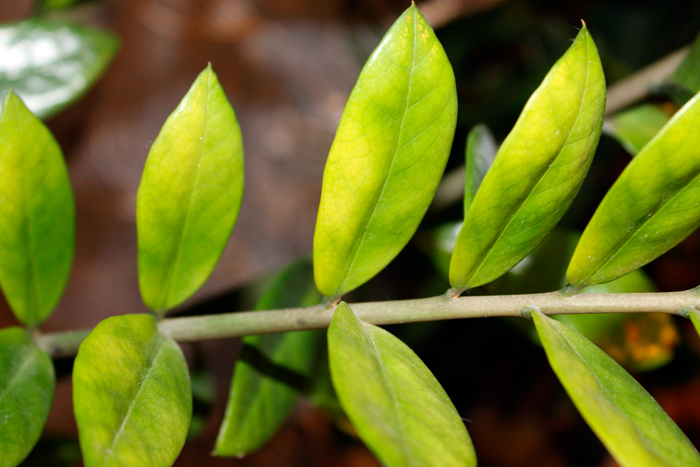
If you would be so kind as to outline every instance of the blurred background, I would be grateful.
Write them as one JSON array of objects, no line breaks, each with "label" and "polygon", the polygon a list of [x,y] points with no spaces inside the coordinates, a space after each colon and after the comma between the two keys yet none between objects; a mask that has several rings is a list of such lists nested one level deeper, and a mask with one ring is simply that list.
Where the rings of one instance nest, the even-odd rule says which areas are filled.
[{"label": "blurred background", "polygon": [[[246,156],[246,187],[241,213],[227,250],[205,288],[172,314],[195,315],[251,309],[272,273],[310,252],[324,164],[342,109],[364,62],[390,25],[410,3],[399,0],[0,0],[0,20],[4,23],[40,16],[105,28],[120,37],[119,51],[103,59],[104,75],[78,100],[46,112],[45,118],[67,158],[77,202],[78,230],[75,264],[66,294],[42,332],[88,328],[111,315],[146,312],[137,288],[135,198],[147,153],[161,126],[201,70],[211,61],[242,127]],[[446,180],[412,244],[376,278],[348,296],[348,301],[391,300],[439,295],[449,287],[444,268],[455,226],[461,221],[464,154],[468,131],[479,122],[487,125],[497,143],[505,138],[530,94],[570,43],[584,19],[599,49],[609,86],[617,85],[609,96],[609,117],[591,172],[572,208],[543,247],[502,280],[471,293],[527,293],[560,289],[568,256],[599,201],[635,152],[635,144],[648,138],[694,92],[693,63],[685,61],[685,75],[675,72],[684,55],[673,54],[692,43],[700,28],[700,3],[681,1],[426,0],[416,3],[436,31],[454,67],[459,95],[459,120]],[[468,426],[482,467],[616,466],[562,390],[525,320],[490,319],[401,325],[389,328],[417,352],[442,384]],[[188,442],[176,466],[379,466],[373,456],[354,436],[343,416],[303,401],[270,444],[243,460],[209,457],[222,418],[240,340],[230,339],[184,345],[193,376],[195,417]],[[686,320],[647,316],[571,321],[635,375],[698,447],[700,442],[700,339]],[[56,360],[58,381],[55,401],[42,439],[23,466],[82,466],[71,402],[71,357]],[[669,253],[606,291],[680,291],[700,284],[700,237],[697,232]],[[0,327],[17,324],[4,301],[0,306]],[[639,71],[661,60],[660,65],[639,79]],[[8,69],[0,62],[0,81],[7,81]]]}]

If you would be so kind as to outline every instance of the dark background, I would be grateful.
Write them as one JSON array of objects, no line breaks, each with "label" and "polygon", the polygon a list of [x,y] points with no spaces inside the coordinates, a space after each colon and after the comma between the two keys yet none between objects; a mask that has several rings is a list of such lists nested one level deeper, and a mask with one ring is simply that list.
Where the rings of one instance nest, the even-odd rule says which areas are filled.
[{"label": "dark background", "polygon": [[[97,86],[76,104],[47,123],[65,151],[79,207],[76,260],[66,296],[42,329],[46,332],[91,327],[112,314],[146,312],[138,291],[136,264],[135,194],[148,150],[162,124],[207,62],[211,62],[239,118],[246,148],[246,188],[240,217],[227,251],[205,288],[174,314],[214,313],[250,309],[259,288],[259,280],[296,258],[310,253],[323,165],[347,96],[366,58],[394,19],[410,4],[404,0],[123,0],[108,2],[88,1],[80,20],[110,28],[122,38],[122,50]],[[575,35],[583,17],[597,43],[609,85],[691,42],[700,29],[700,4],[676,0],[642,1],[433,0],[417,3],[436,30],[455,69],[459,98],[459,119],[449,171],[462,163],[466,134],[474,123],[487,123],[500,142],[507,134],[529,96]],[[436,375],[465,419],[482,466],[616,466],[577,413],[548,366],[543,352],[521,330],[500,319],[395,326],[390,329],[410,344]],[[378,466],[364,446],[335,425],[329,416],[304,401],[268,447],[242,461],[209,457],[222,415],[239,342],[232,339],[185,346],[196,388],[195,427],[177,465],[336,466]],[[700,444],[700,340],[685,320],[676,321],[681,338],[674,361],[655,371],[635,374],[696,445]],[[418,246],[411,244],[383,273],[353,294],[352,300],[416,298],[442,293],[449,286]],[[75,424],[72,415],[70,375],[72,359],[57,360],[57,396],[42,440],[24,465],[80,465]],[[581,230],[629,157],[616,143],[604,135],[588,180],[562,225]],[[680,290],[700,285],[700,237],[694,235],[645,269],[661,291]],[[0,0],[0,21],[28,17],[33,6],[30,0]],[[423,231],[460,217],[461,208],[458,202],[427,214]],[[0,328],[15,323],[4,302],[0,307]]]}]

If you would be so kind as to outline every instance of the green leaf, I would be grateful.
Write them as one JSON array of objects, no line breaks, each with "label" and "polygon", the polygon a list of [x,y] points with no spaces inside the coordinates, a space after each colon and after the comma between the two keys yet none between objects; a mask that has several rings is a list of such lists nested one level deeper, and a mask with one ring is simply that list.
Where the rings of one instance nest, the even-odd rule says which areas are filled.
[{"label": "green leaf", "polygon": [[[319,341],[323,336],[322,331],[302,331],[244,337],[242,351],[236,366],[225,416],[217,440],[214,454],[218,456],[233,456],[242,457],[256,450],[271,438],[292,410],[301,392],[308,388],[312,371],[315,367]],[[291,266],[278,277],[261,299],[256,308],[260,310],[311,305],[320,302],[320,297],[314,288],[311,264],[303,262]]]},{"label": "green leaf", "polygon": [[38,325],[51,314],[62,294],[69,277],[74,251],[75,225],[75,206],[68,173],[59,146],[45,125],[31,114],[16,94],[11,92],[6,95],[0,120],[0,178],[0,259],[0,284],[10,305],[18,319],[28,326],[33,327]]},{"label": "green leaf", "polygon": [[687,467],[700,466],[700,456],[688,439],[652,397],[628,373],[606,354],[581,335],[557,321],[551,319],[534,310],[532,315],[550,363],[562,384],[585,420],[622,467]]},{"label": "green leaf", "polygon": [[470,438],[460,417],[449,398],[430,371],[410,349],[392,334],[376,326],[361,322],[344,302],[337,307],[328,332],[329,356],[333,383],[341,403],[361,438],[385,465],[393,467],[436,466],[444,467],[457,466],[461,467],[476,466],[476,458]]},{"label": "green leaf", "polygon": [[659,107],[651,104],[644,104],[617,114],[608,120],[604,126],[604,131],[614,137],[633,157],[652,139],[669,120],[670,116]]},{"label": "green leaf", "polygon": [[85,467],[142,467],[168,467],[173,464],[184,444],[192,414],[192,398],[188,369],[180,348],[173,340],[159,332],[154,318],[149,315],[123,315],[109,318],[101,322],[82,343],[75,361],[73,373],[73,402]]},{"label": "green leaf", "polygon": [[139,280],[142,296],[147,306],[157,312],[163,312],[181,303],[192,295],[206,280],[223,252],[237,218],[243,193],[244,175],[243,147],[240,129],[234,113],[212,69],[209,65],[198,77],[180,104],[167,120],[150,151],[138,193],[137,203],[138,253]]},{"label": "green leaf", "polygon": [[40,118],[45,119],[57,113],[81,96],[93,85],[106,69],[118,50],[119,42],[116,36],[104,30],[63,22],[34,18],[0,26],[0,54],[3,58],[0,62],[0,95],[4,95],[9,88],[15,91],[24,101],[30,110]]},{"label": "green leaf", "polygon": [[321,293],[329,297],[338,297],[366,282],[387,265],[403,248],[415,232],[431,201],[444,170],[450,150],[456,124],[457,102],[454,74],[443,49],[429,25],[413,4],[395,23],[366,63],[349,98],[335,137],[324,172],[322,193],[314,239],[314,265],[316,284]]},{"label": "green leaf", "polygon": [[48,10],[57,10],[66,9],[74,6],[78,4],[85,2],[89,0],[39,0],[38,5],[40,8]]},{"label": "green leaf", "polygon": [[695,327],[698,333],[700,334],[700,312],[693,310],[691,310],[689,315],[691,320]]},{"label": "green leaf", "polygon": [[700,153],[697,149],[700,137],[694,126],[700,117],[700,94],[687,103],[629,164],[602,201],[582,236],[567,271],[567,279],[570,284],[580,286],[599,284],[613,280],[639,268],[661,255],[684,239],[700,225],[700,205],[697,201],[700,190]]},{"label": "green leaf", "polygon": [[487,283],[502,275],[521,260],[537,246],[565,213],[579,189],[588,170],[601,132],[605,102],[605,80],[595,44],[584,25],[570,48],[555,65],[529,100],[513,129],[503,143],[468,212],[455,246],[450,268],[450,281],[455,289],[473,288]]},{"label": "green leaf", "polygon": [[464,216],[466,217],[468,211],[482,181],[494,161],[498,147],[496,141],[486,125],[481,124],[473,127],[470,131],[468,136],[465,155],[466,159],[465,193],[464,198]]},{"label": "green leaf", "polygon": [[0,330],[0,421],[0,454],[0,467],[13,467],[18,465],[30,452],[38,440],[49,412],[53,398],[55,383],[54,367],[49,355],[34,344],[24,329],[13,327]]}]

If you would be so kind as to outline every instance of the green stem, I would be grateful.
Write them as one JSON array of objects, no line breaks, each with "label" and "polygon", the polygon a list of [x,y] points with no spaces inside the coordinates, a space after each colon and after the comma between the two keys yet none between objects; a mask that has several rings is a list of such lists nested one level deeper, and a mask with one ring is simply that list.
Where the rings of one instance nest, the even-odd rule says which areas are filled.
[{"label": "green stem", "polygon": [[[493,296],[470,296],[453,299],[444,296],[422,299],[395,301],[359,303],[350,305],[360,319],[373,324],[390,324],[455,319],[505,316],[520,317],[527,315],[527,310],[535,308],[547,315],[562,314],[582,314],[654,312],[687,316],[687,309],[700,309],[700,297],[694,290],[680,292],[658,293],[599,294],[587,293],[569,296],[560,291],[540,294]],[[261,334],[327,328],[331,321],[334,308],[315,307],[259,311],[252,311],[190,317],[172,318],[161,321],[158,326],[162,332],[180,342],[188,342],[237,337],[252,334]],[[90,331],[80,330],[44,334],[37,337],[37,343],[55,357],[75,355],[80,343]]]}]

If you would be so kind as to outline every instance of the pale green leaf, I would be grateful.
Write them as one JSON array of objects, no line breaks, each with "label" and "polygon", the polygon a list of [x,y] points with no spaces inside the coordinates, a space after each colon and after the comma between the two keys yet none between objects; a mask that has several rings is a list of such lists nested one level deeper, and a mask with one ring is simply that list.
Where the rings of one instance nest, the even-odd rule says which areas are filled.
[{"label": "pale green leaf", "polygon": [[604,131],[614,137],[633,157],[652,139],[669,120],[670,116],[659,107],[651,104],[644,104],[622,112],[621,112],[610,118],[603,127]]},{"label": "pale green leaf", "polygon": [[75,223],[75,206],[68,173],[59,146],[47,128],[25,106],[17,95],[11,92],[6,95],[0,120],[0,225],[0,284],[10,305],[18,319],[28,326],[35,327],[50,315],[59,300],[68,281],[74,253]]},{"label": "pale green leaf", "polygon": [[486,125],[480,124],[471,129],[468,136],[465,154],[466,162],[465,192],[464,199],[464,213],[465,217],[483,179],[494,161],[498,147],[496,141]]},{"label": "pale green leaf", "polygon": [[578,333],[559,322],[551,319],[534,310],[532,315],[550,363],[562,384],[585,420],[622,467],[700,467],[700,456],[688,439],[651,396],[621,367],[610,357]]},{"label": "pale green leaf", "polygon": [[0,467],[15,467],[28,455],[38,440],[49,412],[54,394],[55,380],[53,364],[49,355],[34,344],[24,329],[13,327],[0,330]]},{"label": "pale green leaf", "polygon": [[184,444],[192,414],[192,401],[190,381],[187,366],[179,346],[172,340],[159,332],[154,317],[147,315],[125,315],[109,318],[101,322],[82,343],[75,361],[73,373],[73,402],[85,467],[168,467],[173,464]]},{"label": "pale green leaf", "polygon": [[362,439],[384,464],[393,467],[452,467],[476,466],[476,458],[471,441],[462,420],[445,392],[423,362],[400,340],[381,328],[360,321],[347,304],[341,303],[336,309],[328,333],[329,355],[332,379],[341,404]]},{"label": "pale green leaf", "polygon": [[696,96],[681,109],[629,164],[602,201],[582,236],[567,271],[567,279],[570,284],[580,286],[598,284],[613,280],[639,268],[666,252],[693,232],[700,224],[700,134],[696,130],[696,124],[700,116],[700,96]]},{"label": "pale green leaf", "polygon": [[104,30],[63,22],[35,18],[1,25],[0,31],[0,95],[4,95],[9,88],[15,91],[24,101],[29,109],[40,118],[47,118],[58,112],[85,93],[99,78],[113,59],[118,49],[119,40],[111,33]]},{"label": "pale green leaf", "polygon": [[147,306],[156,312],[163,312],[181,303],[192,295],[206,280],[220,257],[229,238],[239,212],[243,192],[244,176],[243,147],[240,129],[234,113],[210,65],[198,77],[180,104],[167,120],[150,151],[138,193],[137,208],[139,282],[143,299]]},{"label": "pale green leaf", "polygon": [[[226,413],[217,440],[214,454],[220,456],[234,456],[241,457],[257,449],[271,438],[293,409],[300,394],[308,388],[312,370],[316,365],[319,340],[324,337],[322,331],[302,331],[244,337],[242,350],[234,372]],[[256,308],[261,310],[314,305],[322,299],[314,289],[312,268],[308,262],[302,262],[289,267],[276,279],[261,299]]]},{"label": "pale green leaf", "polygon": [[443,49],[429,25],[413,4],[394,24],[366,63],[349,98],[330,151],[323,178],[323,186],[314,239],[314,267],[316,284],[321,293],[330,297],[337,297],[363,284],[387,265],[403,248],[415,232],[431,201],[444,170],[451,147],[456,122],[457,104],[454,74]]},{"label": "pale green leaf", "polygon": [[511,132],[503,143],[468,212],[455,246],[450,268],[450,281],[455,289],[474,288],[496,279],[515,265],[539,244],[565,213],[579,189],[588,170],[600,136],[605,105],[605,80],[595,45],[585,25],[570,48],[554,66],[531,97]]}]

